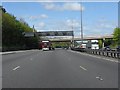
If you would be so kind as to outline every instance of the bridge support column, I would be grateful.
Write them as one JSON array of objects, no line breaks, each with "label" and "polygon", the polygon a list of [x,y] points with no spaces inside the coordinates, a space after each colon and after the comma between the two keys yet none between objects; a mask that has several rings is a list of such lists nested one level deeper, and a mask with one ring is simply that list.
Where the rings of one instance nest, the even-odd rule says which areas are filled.
[{"label": "bridge support column", "polygon": [[102,48],[104,48],[105,47],[104,42],[105,42],[105,38],[103,38]]},{"label": "bridge support column", "polygon": [[73,47],[73,40],[71,40],[71,47]]}]

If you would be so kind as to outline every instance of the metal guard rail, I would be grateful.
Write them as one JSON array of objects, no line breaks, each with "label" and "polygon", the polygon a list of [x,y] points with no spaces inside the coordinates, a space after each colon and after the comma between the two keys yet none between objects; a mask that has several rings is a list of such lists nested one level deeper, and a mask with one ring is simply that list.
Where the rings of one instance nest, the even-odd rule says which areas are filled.
[{"label": "metal guard rail", "polygon": [[91,54],[98,55],[102,56],[115,58],[120,59],[120,50],[119,52],[117,51],[105,51],[97,49],[93,50],[95,49],[87,49],[75,48],[71,48],[71,50],[83,52]]}]

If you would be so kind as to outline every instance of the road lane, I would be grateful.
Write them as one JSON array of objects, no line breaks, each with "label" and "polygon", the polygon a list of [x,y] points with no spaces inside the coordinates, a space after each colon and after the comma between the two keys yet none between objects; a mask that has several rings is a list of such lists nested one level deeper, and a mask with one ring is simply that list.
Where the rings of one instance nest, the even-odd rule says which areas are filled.
[{"label": "road lane", "polygon": [[[78,53],[68,52],[69,54],[67,55],[71,55],[72,60],[74,56],[75,58],[76,56],[75,61],[77,62],[73,62],[76,64],[74,65],[78,65],[79,62],[80,64],[81,62],[82,66],[87,66],[89,73],[93,74],[91,75],[102,76],[104,79],[103,85],[104,84],[103,86],[104,88],[104,85],[108,85],[108,87],[111,86],[111,87],[114,86],[118,87],[118,63],[104,60],[105,59],[101,59],[93,57],[88,56]],[[106,82],[110,81],[109,82],[109,83]]]},{"label": "road lane", "polygon": [[[114,88],[118,87],[118,65],[119,64],[108,61],[102,60],[95,60],[99,58],[96,58],[79,54],[71,52],[68,50],[64,50],[46,51],[42,51],[34,50],[36,51],[20,53],[14,54],[14,56],[8,55],[3,55],[3,87],[6,88]],[[13,69],[18,66],[20,66],[21,67],[17,70],[12,71],[14,70]],[[80,67],[81,65],[81,69]],[[84,71],[83,69],[84,67]]]},{"label": "road lane", "polygon": [[8,54],[2,55],[3,60],[2,58],[2,64],[10,63],[15,62],[13,61],[23,58],[21,59],[26,58],[32,55],[32,56],[36,53],[40,51],[41,50],[31,50],[27,51],[21,52],[23,51],[19,52],[21,51],[14,52],[13,54]]}]

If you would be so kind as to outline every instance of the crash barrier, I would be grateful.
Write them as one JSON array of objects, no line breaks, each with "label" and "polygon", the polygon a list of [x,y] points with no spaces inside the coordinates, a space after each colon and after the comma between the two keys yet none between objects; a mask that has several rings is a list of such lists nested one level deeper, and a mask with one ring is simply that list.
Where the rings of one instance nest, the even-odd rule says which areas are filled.
[{"label": "crash barrier", "polygon": [[115,58],[120,59],[120,51],[105,51],[97,49],[89,49],[75,48],[71,48],[71,50],[83,52],[91,54],[98,55],[102,56]]}]

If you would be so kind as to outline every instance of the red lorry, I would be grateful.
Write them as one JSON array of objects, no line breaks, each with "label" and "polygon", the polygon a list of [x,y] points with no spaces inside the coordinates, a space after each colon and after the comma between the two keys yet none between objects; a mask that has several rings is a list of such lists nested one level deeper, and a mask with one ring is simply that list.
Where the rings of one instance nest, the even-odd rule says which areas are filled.
[{"label": "red lorry", "polygon": [[51,42],[46,40],[47,41],[40,41],[39,45],[39,49],[42,49],[43,51],[46,50],[50,50],[54,49],[52,46]]}]

